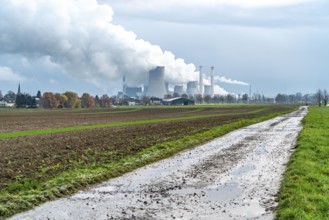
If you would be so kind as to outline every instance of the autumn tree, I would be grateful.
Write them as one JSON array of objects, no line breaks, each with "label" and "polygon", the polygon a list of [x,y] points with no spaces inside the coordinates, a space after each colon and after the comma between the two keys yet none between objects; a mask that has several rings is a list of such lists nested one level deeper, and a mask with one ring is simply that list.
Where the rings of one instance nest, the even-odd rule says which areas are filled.
[{"label": "autumn tree", "polygon": [[104,94],[100,99],[100,107],[111,107],[112,103],[112,100],[108,95]]},{"label": "autumn tree", "polygon": [[58,107],[61,108],[63,108],[65,104],[68,100],[67,96],[63,94],[56,93],[55,96],[56,100],[58,101],[59,105]]},{"label": "autumn tree", "polygon": [[45,92],[42,97],[42,104],[43,108],[57,108],[59,104],[59,103],[56,98],[54,94],[50,92]]},{"label": "autumn tree", "polygon": [[87,93],[83,93],[82,97],[81,98],[81,106],[84,108],[93,108],[97,105],[95,105],[95,101],[93,97],[89,94]]},{"label": "autumn tree", "polygon": [[79,108],[80,105],[81,107],[81,103],[77,94],[77,93],[72,92],[68,91],[63,94],[64,95],[67,97],[67,101],[64,104],[65,107],[68,108]]}]

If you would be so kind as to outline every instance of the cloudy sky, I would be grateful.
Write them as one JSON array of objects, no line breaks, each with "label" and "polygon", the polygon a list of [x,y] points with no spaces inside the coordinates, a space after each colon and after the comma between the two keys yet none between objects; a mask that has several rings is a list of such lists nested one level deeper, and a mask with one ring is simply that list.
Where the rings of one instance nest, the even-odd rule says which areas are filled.
[{"label": "cloudy sky", "polygon": [[49,0],[1,0],[0,11],[0,89],[4,94],[9,90],[17,90],[17,83],[21,83],[22,90],[31,94],[36,94],[37,90],[57,92],[72,90],[79,93],[88,92],[94,95],[103,93],[114,94],[121,89],[121,77],[126,74],[129,85],[141,85],[147,82],[147,71],[158,65],[166,66],[166,80],[173,84],[177,84],[197,79],[197,67],[202,64],[205,75],[209,74],[211,66],[215,66],[216,79],[218,92],[244,93],[249,91],[247,84],[251,84],[253,90],[273,97],[278,93],[315,92],[318,88],[329,89],[329,2],[325,0],[184,0],[177,1],[171,0],[69,0],[65,1]]}]

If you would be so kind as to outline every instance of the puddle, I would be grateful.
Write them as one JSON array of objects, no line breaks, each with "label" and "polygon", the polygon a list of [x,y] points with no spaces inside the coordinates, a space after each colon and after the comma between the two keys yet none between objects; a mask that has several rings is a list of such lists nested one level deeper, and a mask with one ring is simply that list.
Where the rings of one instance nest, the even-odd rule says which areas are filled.
[{"label": "puddle", "polygon": [[187,188],[177,189],[169,191],[169,193],[173,195],[177,195],[187,197],[194,197],[198,198],[202,201],[209,202],[226,202],[239,198],[241,195],[242,191],[240,188],[238,183],[234,182],[230,182],[218,187],[212,188],[203,189],[193,188]]},{"label": "puddle", "polygon": [[235,171],[231,174],[235,176],[240,176],[245,174],[253,170],[255,170],[255,165],[254,165],[250,163],[247,164],[240,167]]}]

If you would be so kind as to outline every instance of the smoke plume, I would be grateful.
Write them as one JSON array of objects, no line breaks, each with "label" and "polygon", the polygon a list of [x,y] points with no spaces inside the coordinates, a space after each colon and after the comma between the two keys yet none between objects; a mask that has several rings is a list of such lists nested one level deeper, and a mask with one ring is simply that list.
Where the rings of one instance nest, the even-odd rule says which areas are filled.
[{"label": "smoke plume", "polygon": [[172,52],[162,51],[160,47],[138,38],[134,33],[126,30],[121,26],[111,24],[113,13],[111,6],[98,4],[97,0],[86,0],[82,1],[70,0],[61,1],[53,0],[9,0],[0,7],[0,53],[19,54],[30,58],[36,57],[49,56],[52,62],[60,65],[70,74],[76,77],[88,80],[100,85],[105,81],[117,80],[126,74],[128,83],[141,84],[147,82],[148,71],[159,65],[166,66],[166,78],[169,82],[194,80],[198,78],[193,64],[187,64],[181,59],[176,59]]},{"label": "smoke plume", "polygon": [[[148,71],[158,66],[166,66],[165,80],[172,84],[189,81],[198,80],[198,75],[193,64],[186,64],[183,59],[177,59],[170,51],[164,51],[158,46],[138,38],[133,32],[125,30],[122,26],[112,24],[113,10],[109,5],[100,4],[95,0],[67,0],[63,1],[53,0],[10,0],[0,6],[0,54],[16,54],[31,59],[42,57],[63,68],[69,74],[77,78],[86,80],[100,87],[108,87],[110,82],[120,80],[125,74],[128,85],[140,85],[148,82]],[[8,76],[15,76],[7,69],[2,69]],[[217,92],[226,92],[226,91],[216,87]],[[217,80],[224,80],[223,76]]]},{"label": "smoke plume", "polygon": [[222,83],[231,84],[245,86],[249,86],[249,84],[248,83],[236,80],[234,80],[227,78],[223,76],[219,77],[220,76],[215,76],[214,78],[215,82]]}]

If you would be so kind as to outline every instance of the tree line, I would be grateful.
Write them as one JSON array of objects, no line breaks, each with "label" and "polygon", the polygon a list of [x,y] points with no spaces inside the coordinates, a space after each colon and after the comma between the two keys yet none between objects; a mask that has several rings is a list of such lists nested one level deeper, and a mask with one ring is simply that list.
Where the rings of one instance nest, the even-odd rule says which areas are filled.
[{"label": "tree line", "polygon": [[66,92],[61,94],[60,93],[44,92],[41,98],[41,103],[43,108],[86,108],[107,107],[111,107],[112,103],[112,99],[107,95],[105,94],[100,97],[97,95],[94,97],[92,96],[88,93],[83,93],[81,97],[79,97],[77,93],[69,91]]},{"label": "tree line", "polygon": [[[39,107],[48,108],[87,108],[106,107],[110,107],[113,105],[126,105],[130,101],[136,101],[141,105],[146,105],[150,104],[150,97],[145,96],[138,98],[132,98],[128,96],[118,97],[120,96],[115,96],[109,97],[106,93],[100,97],[97,94],[95,97],[87,93],[83,93],[80,98],[77,93],[70,91],[60,93],[44,92],[42,95],[39,90],[35,96],[25,93],[16,94],[12,91],[8,91],[7,94],[3,95],[0,89],[0,101],[3,100],[10,103],[15,103],[18,108],[28,107],[29,108]],[[292,94],[285,94],[279,93],[274,98],[265,96],[264,94],[254,93],[252,95],[244,94],[240,94],[236,95],[232,94],[220,95],[213,95],[215,96],[196,94],[198,95],[176,94],[178,93],[168,94],[163,97],[166,99],[180,97],[192,99],[197,103],[215,103],[219,104],[230,103],[284,103],[288,104],[291,103],[300,103],[309,104],[314,103],[320,106],[327,106],[329,96],[327,90],[323,89],[324,90],[319,89],[315,94],[304,94],[300,93]]]},{"label": "tree line", "polygon": [[26,93],[18,93],[16,94],[12,91],[8,91],[7,94],[3,95],[0,89],[0,101],[3,100],[9,103],[15,103],[16,108],[35,108],[39,107],[48,108],[84,108],[107,107],[111,107],[112,103],[112,98],[105,94],[100,97],[96,95],[95,98],[88,93],[83,93],[80,98],[77,93],[69,91],[64,93],[60,93],[44,92],[42,95],[39,90],[35,96],[31,96],[30,94]]}]

